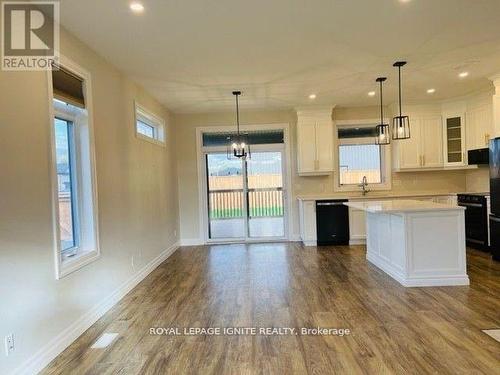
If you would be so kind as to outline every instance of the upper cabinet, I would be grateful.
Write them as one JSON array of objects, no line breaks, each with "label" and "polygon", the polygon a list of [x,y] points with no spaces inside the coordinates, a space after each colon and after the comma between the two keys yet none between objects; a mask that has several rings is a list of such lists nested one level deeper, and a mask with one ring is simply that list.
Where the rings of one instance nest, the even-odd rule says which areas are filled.
[{"label": "upper cabinet", "polygon": [[410,116],[410,139],[405,140],[393,141],[395,152],[394,166],[396,170],[431,168],[443,167],[442,134],[442,123],[441,116],[437,115],[427,115],[425,116]]},{"label": "upper cabinet", "polygon": [[298,119],[297,126],[297,154],[298,174],[307,176],[320,175],[326,175],[332,173],[334,169],[333,157],[334,151],[334,140],[333,123],[331,117],[332,108],[323,110],[297,110]]},{"label": "upper cabinet", "polygon": [[493,133],[493,111],[491,99],[482,105],[475,106],[467,109],[466,120],[467,125],[466,130],[467,150],[471,150],[489,147],[489,140]]},{"label": "upper cabinet", "polygon": [[443,129],[445,166],[458,166],[466,164],[465,131],[465,113],[453,113],[451,114],[447,114],[443,116]]}]

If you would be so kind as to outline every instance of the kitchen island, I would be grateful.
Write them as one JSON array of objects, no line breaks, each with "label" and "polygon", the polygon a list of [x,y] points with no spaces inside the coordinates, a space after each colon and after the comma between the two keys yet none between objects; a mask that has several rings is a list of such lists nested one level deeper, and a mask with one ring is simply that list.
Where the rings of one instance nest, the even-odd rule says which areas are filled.
[{"label": "kitchen island", "polygon": [[427,201],[405,200],[386,200],[382,201],[367,201],[347,202],[343,203],[352,208],[366,212],[367,250],[367,259],[406,287],[465,285],[469,284],[466,268],[466,256],[464,208],[454,205],[436,203]]}]

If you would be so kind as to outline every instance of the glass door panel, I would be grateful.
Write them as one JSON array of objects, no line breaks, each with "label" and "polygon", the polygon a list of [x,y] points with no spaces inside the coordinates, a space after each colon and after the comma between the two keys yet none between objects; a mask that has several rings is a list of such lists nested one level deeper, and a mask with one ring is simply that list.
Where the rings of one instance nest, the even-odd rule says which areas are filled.
[{"label": "glass door panel", "polygon": [[282,151],[253,151],[250,159],[246,161],[247,170],[246,172],[248,191],[247,190],[248,213],[248,221],[249,237],[254,238],[277,237],[284,237],[285,233],[283,189],[282,156]]},{"label": "glass door panel", "polygon": [[210,153],[206,155],[206,161],[208,196],[209,236],[210,239],[242,239],[246,238],[246,207],[243,164],[241,160],[236,159],[228,161],[226,153]]}]

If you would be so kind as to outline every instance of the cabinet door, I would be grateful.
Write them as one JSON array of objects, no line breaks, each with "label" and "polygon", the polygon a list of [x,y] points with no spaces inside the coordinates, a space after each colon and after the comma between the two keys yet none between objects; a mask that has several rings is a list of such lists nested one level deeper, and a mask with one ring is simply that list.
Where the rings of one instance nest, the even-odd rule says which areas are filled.
[{"label": "cabinet door", "polygon": [[316,128],[315,137],[317,162],[317,170],[321,172],[329,172],[333,171],[333,126],[331,121],[320,121],[316,122]]},{"label": "cabinet door", "polygon": [[482,106],[468,110],[466,117],[467,150],[471,150],[489,147],[489,139],[492,132],[493,124],[492,107],[489,105],[484,105]]},{"label": "cabinet door", "polygon": [[350,241],[354,243],[365,240],[366,238],[366,215],[364,211],[351,208],[349,208],[349,221],[350,237]]},{"label": "cabinet door", "polygon": [[442,120],[440,116],[435,116],[421,119],[421,144],[422,150],[421,154],[422,158],[421,163],[426,168],[443,166],[443,163]]},{"label": "cabinet door", "polygon": [[315,121],[303,121],[297,125],[297,140],[298,148],[297,152],[298,162],[298,173],[310,173],[315,172],[317,164],[316,149],[316,140]]},{"label": "cabinet door", "polygon": [[444,156],[446,165],[465,165],[465,136],[464,131],[465,127],[463,115],[458,114],[456,115],[446,116],[444,120],[444,147],[445,151]]},{"label": "cabinet door", "polygon": [[404,140],[393,141],[398,142],[399,156],[399,169],[406,169],[421,168],[421,152],[420,148],[421,130],[421,120],[417,118],[410,118],[410,132],[411,138]]}]

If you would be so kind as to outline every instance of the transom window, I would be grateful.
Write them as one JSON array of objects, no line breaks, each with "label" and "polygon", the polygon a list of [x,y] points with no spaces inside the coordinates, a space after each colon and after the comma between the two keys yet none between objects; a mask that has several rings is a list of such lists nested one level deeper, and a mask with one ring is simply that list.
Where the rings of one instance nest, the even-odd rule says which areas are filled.
[{"label": "transom window", "polygon": [[135,128],[137,137],[154,143],[163,144],[165,143],[165,124],[163,120],[157,116],[140,105],[136,103],[135,108]]}]

